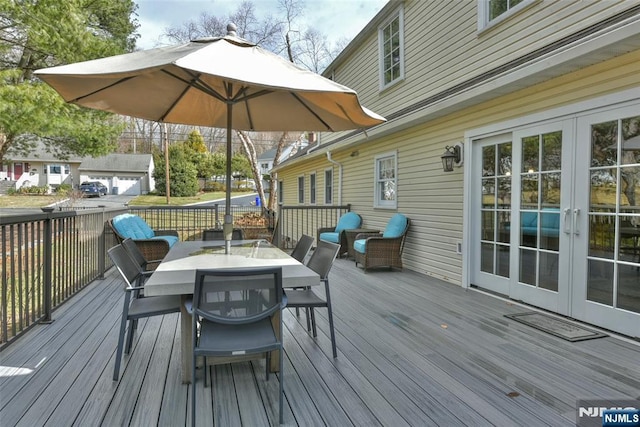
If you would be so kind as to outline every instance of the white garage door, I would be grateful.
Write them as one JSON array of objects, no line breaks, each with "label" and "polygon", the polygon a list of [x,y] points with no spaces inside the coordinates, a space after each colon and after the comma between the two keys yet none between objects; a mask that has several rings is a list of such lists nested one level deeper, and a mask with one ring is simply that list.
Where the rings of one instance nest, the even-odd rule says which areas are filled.
[{"label": "white garage door", "polygon": [[131,195],[141,195],[141,185],[140,178],[134,177],[128,177],[118,176],[117,178],[118,186],[117,184],[118,190],[118,194]]}]

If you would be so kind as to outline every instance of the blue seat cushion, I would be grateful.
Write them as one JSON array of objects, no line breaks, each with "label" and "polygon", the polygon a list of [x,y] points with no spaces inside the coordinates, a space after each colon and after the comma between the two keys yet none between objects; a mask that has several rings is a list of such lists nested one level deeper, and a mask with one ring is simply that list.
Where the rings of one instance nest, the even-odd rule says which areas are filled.
[{"label": "blue seat cushion", "polygon": [[354,241],[354,250],[355,250],[360,253],[364,254],[366,250],[366,239],[361,239]]},{"label": "blue seat cushion", "polygon": [[149,239],[154,237],[155,233],[141,217],[131,214],[122,214],[113,218],[112,223],[116,231],[125,238],[140,239]]},{"label": "blue seat cushion", "polygon": [[320,233],[320,240],[322,241],[334,243],[338,244],[340,243],[339,239],[340,233],[336,232],[322,232],[324,233]]},{"label": "blue seat cushion", "polygon": [[408,222],[406,217],[402,214],[397,213],[390,218],[385,229],[383,233],[383,237],[388,238],[395,238],[399,237],[403,235],[407,227]]},{"label": "blue seat cushion", "polygon": [[[360,227],[361,223],[361,216],[353,212],[347,212],[340,218],[336,226],[335,231],[338,234],[342,231],[346,229],[356,229]],[[337,243],[337,241],[334,242]]]},{"label": "blue seat cushion", "polygon": [[159,235],[161,236],[156,236],[151,239],[154,240],[164,240],[168,242],[169,246],[170,247],[171,247],[178,241],[178,237],[171,235]]}]

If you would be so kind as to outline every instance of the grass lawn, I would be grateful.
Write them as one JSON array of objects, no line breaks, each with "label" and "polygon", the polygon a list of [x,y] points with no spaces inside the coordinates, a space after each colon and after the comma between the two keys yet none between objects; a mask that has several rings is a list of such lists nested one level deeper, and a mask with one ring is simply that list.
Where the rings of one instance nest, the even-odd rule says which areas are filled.
[{"label": "grass lawn", "polygon": [[[59,196],[46,196],[9,195],[5,196],[0,196],[0,208],[38,208],[46,206],[62,200]],[[225,192],[205,192],[192,197],[170,197],[170,206],[177,206],[201,202],[206,202],[225,198]],[[128,205],[143,206],[158,206],[167,205],[167,201],[165,196],[146,195],[141,195],[131,200]],[[234,196],[244,194],[236,192],[231,194]]]}]

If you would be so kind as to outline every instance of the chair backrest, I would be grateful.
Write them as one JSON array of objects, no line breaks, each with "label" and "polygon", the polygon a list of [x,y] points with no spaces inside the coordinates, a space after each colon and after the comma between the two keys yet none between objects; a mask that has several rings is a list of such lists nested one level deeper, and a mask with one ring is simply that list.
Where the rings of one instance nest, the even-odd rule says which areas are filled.
[{"label": "chair backrest", "polygon": [[406,231],[408,227],[409,221],[407,217],[403,214],[397,213],[390,218],[385,229],[383,233],[383,237],[388,238],[396,238],[402,236]]},{"label": "chair backrest", "polygon": [[308,261],[306,265],[320,276],[322,280],[327,280],[331,267],[337,256],[341,246],[330,242],[319,241],[316,248]]},{"label": "chair backrest", "polygon": [[291,253],[291,257],[292,257],[302,263],[305,259],[311,248],[313,244],[314,238],[310,236],[303,234],[300,238],[296,245]]},{"label": "chair backrest", "polygon": [[118,244],[108,250],[108,255],[121,275],[125,282],[126,287],[133,287],[140,273],[140,268],[121,244]]},{"label": "chair backrest", "polygon": [[121,244],[135,262],[143,269],[146,265],[147,261],[142,253],[134,241],[130,238],[125,238]]},{"label": "chair backrest", "polygon": [[124,238],[141,239],[149,239],[155,236],[154,232],[145,221],[140,216],[131,214],[122,214],[115,217],[110,221],[113,229]]},{"label": "chair backrest", "polygon": [[[224,240],[224,233],[222,229],[208,229],[203,231],[202,238],[203,241],[218,240]],[[243,230],[242,229],[234,228],[232,232],[232,240],[244,240]]]},{"label": "chair backrest", "polygon": [[362,220],[360,215],[354,212],[348,212],[341,216],[336,226],[335,231],[339,233],[346,229],[356,229],[360,227]]},{"label": "chair backrest", "polygon": [[194,316],[200,316],[215,323],[233,324],[252,323],[272,315],[276,311],[281,309],[282,297],[282,267],[257,267],[255,268],[231,269],[217,269],[197,270],[193,300],[193,308]]}]

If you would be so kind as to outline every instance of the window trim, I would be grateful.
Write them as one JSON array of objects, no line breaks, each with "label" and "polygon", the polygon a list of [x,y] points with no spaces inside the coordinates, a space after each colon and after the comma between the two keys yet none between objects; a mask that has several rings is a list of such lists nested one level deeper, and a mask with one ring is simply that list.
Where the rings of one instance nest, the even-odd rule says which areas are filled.
[{"label": "window trim", "polygon": [[535,3],[540,0],[523,0],[522,2],[508,10],[492,20],[489,20],[489,0],[477,0],[477,31],[482,32],[494,27],[504,21],[521,12]]},{"label": "window trim", "polygon": [[[383,91],[404,80],[405,76],[404,33],[404,9],[402,5],[383,22],[378,26],[378,62],[379,84],[379,90]],[[396,19],[398,19],[399,23],[399,34],[400,74],[398,78],[385,84],[384,77],[384,29]]]},{"label": "window trim", "polygon": [[[374,157],[374,195],[373,199],[374,203],[373,207],[381,209],[397,209],[398,193],[398,153],[397,150],[389,152],[379,154]],[[379,166],[380,160],[386,159],[392,157],[393,159],[395,172],[393,181],[395,182],[395,198],[391,201],[380,200],[379,196],[378,187]]]},{"label": "window trim", "polygon": [[[328,168],[324,170],[324,205],[333,205],[333,187],[334,189],[333,180],[333,168]],[[331,174],[331,178],[329,181],[327,178],[327,174]]]},{"label": "window trim", "polygon": [[316,172],[313,172],[309,174],[309,204],[314,205],[316,205],[317,201],[317,176]]},{"label": "window trim", "polygon": [[305,202],[305,177],[306,176],[302,175],[298,177],[298,195],[297,200],[298,198],[298,204],[304,204]]}]

